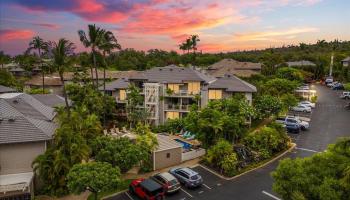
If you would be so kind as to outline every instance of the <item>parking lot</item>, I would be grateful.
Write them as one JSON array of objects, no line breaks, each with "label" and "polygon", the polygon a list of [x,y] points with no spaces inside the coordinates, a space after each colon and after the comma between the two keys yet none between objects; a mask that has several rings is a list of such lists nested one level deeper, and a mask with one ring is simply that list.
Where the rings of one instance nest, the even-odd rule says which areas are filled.
[{"label": "parking lot", "polygon": [[[204,196],[209,192],[214,191],[218,188],[223,186],[224,185],[226,181],[217,176],[200,166],[198,166],[191,168],[194,170],[199,173],[202,177],[203,178],[203,182],[202,186],[195,188],[188,189],[188,188],[182,186],[180,190],[179,191],[172,194],[167,195],[165,199],[172,200],[176,200],[197,199],[201,199],[205,198]],[[139,200],[139,198],[135,195],[128,192],[124,192],[114,196],[106,199],[109,200]]]},{"label": "parking lot", "polygon": [[[310,118],[310,130],[303,131],[298,134],[289,134],[297,145],[293,151],[285,155],[284,158],[293,158],[310,156],[315,153],[324,151],[329,143],[334,143],[338,137],[350,136],[350,111],[343,108],[350,100],[345,100],[338,98],[343,91],[335,91],[317,84],[316,88],[319,101],[311,113],[294,113],[302,117]],[[183,187],[179,192],[172,195],[168,195],[165,199],[174,200],[199,199],[212,200],[228,199],[247,200],[254,200],[258,199],[267,200],[281,199],[272,190],[273,180],[269,174],[278,166],[278,160],[252,172],[229,181],[224,180],[199,166],[194,168],[203,178],[204,183],[201,187],[194,189],[188,189]],[[126,192],[107,199],[112,200],[139,200],[136,196],[131,195]]]}]

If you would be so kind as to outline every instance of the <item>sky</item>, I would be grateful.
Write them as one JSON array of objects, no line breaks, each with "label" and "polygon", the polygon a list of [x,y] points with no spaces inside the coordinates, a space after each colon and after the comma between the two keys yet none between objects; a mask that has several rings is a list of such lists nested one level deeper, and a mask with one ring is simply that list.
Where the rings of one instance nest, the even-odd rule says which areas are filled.
[{"label": "sky", "polygon": [[11,55],[21,54],[25,51],[32,37],[39,36],[46,40],[56,41],[60,38],[68,39],[76,44],[78,52],[86,50],[81,43],[77,34],[78,30],[87,30],[88,24],[95,24],[114,33],[123,48],[133,48],[139,50],[158,49],[179,51],[178,46],[187,36],[195,34],[199,35],[200,40],[198,49],[204,52],[223,52],[245,50],[260,49],[285,45],[304,43],[314,43],[319,39],[332,40],[336,39],[343,40],[350,40],[350,29],[349,25],[350,15],[349,9],[350,5],[350,0],[218,0],[214,1],[206,0],[0,0],[0,50]]}]

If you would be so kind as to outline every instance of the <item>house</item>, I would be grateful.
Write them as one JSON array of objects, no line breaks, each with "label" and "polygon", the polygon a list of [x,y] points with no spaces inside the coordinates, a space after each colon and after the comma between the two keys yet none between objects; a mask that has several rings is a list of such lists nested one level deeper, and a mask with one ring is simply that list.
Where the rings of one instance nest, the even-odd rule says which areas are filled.
[{"label": "house", "polygon": [[[128,91],[127,90],[129,84],[133,84],[141,89],[141,93],[144,97],[144,102],[142,106],[147,109],[150,115],[148,121],[154,125],[163,124],[166,120],[171,119],[181,118],[187,115],[190,111],[191,105],[196,104],[201,107],[205,107],[210,100],[217,99],[225,98],[237,93],[243,93],[247,98],[247,100],[251,102],[252,93],[256,92],[256,88],[233,75],[216,78],[192,68],[179,67],[175,65],[170,65],[165,67],[156,67],[133,75],[126,79],[121,79],[112,82],[106,85],[106,92],[116,98],[117,103],[119,108],[126,107]],[[101,86],[99,90],[103,90]]]},{"label": "house", "polygon": [[34,173],[31,165],[34,159],[39,155],[45,152],[48,144],[52,138],[56,128],[56,125],[53,121],[56,113],[55,113],[53,108],[43,103],[30,95],[22,93],[5,93],[0,95],[0,199],[30,199],[34,194]]},{"label": "house", "polygon": [[[62,95],[63,93],[63,85],[61,81],[59,76],[44,76],[44,79],[45,89],[49,90],[49,92],[53,94]],[[37,89],[42,88],[42,81],[43,83],[42,76],[40,75],[35,75],[29,80],[24,83],[24,88],[27,89]]]},{"label": "house", "polygon": [[302,61],[296,61],[286,62],[286,65],[289,67],[299,67],[312,66],[316,66],[316,64],[310,61],[304,60],[300,60]]},{"label": "house", "polygon": [[222,60],[209,66],[207,69],[208,74],[215,77],[221,77],[225,75],[226,74],[232,74],[241,77],[249,77],[252,75],[261,73],[262,64],[260,63],[244,62],[240,62],[233,59],[222,59]]},{"label": "house", "polygon": [[342,66],[345,67],[349,67],[350,65],[350,56],[346,58],[341,61]]},{"label": "house", "polygon": [[8,70],[11,74],[12,72],[12,75],[17,77],[22,76],[26,76],[27,74],[27,73],[22,67],[18,66],[17,66],[15,67],[14,67]]},{"label": "house", "polygon": [[0,94],[7,93],[17,92],[16,91],[16,90],[2,85],[0,85]]},{"label": "house", "polygon": [[164,168],[180,164],[182,161],[182,146],[168,136],[165,135],[157,134],[157,138],[158,144],[157,148],[153,151],[152,157],[153,161],[153,170],[163,169]]},{"label": "house", "polygon": [[232,96],[233,94],[240,93],[244,94],[246,98],[251,105],[252,101],[252,93],[258,92],[257,91],[256,87],[244,81],[233,75],[225,74],[224,77],[217,78],[217,79],[210,84],[209,83],[208,91],[209,89],[208,95],[208,99],[211,100],[220,99]]}]

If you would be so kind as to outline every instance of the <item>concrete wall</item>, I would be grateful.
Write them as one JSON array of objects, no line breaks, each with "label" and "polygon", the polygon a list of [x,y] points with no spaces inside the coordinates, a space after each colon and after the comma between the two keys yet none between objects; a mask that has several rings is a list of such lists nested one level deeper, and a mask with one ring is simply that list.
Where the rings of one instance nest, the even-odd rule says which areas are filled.
[{"label": "concrete wall", "polygon": [[191,160],[205,155],[206,152],[205,149],[200,148],[198,149],[189,151],[189,152],[182,153],[182,162],[189,160]]},{"label": "concrete wall", "polygon": [[45,142],[30,142],[26,143],[6,144],[0,144],[0,175],[17,173],[32,172],[32,168],[31,165],[34,159],[39,155],[45,152]]},{"label": "concrete wall", "polygon": [[[162,169],[171,166],[180,164],[182,161],[182,147],[178,147],[180,148],[176,148],[162,151],[156,152],[155,151],[153,155],[154,157],[154,170]],[[169,157],[167,157],[167,154],[169,154]]]}]

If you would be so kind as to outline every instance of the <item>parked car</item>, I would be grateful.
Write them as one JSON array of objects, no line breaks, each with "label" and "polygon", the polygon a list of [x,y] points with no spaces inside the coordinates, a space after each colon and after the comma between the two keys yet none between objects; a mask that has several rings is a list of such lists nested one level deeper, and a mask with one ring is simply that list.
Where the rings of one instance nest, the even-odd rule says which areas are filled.
[{"label": "parked car", "polygon": [[298,117],[291,116],[287,116],[286,120],[286,124],[288,123],[295,124],[299,125],[300,129],[303,130],[308,130],[310,126],[308,122],[300,120]]},{"label": "parked car", "polygon": [[165,192],[168,193],[172,193],[178,191],[180,188],[180,184],[178,180],[171,174],[167,172],[162,172],[164,173],[158,173],[151,177],[151,179],[157,182],[163,186],[165,188]]},{"label": "parked car", "polygon": [[169,173],[173,175],[177,178],[180,183],[184,184],[187,188],[191,188],[200,186],[203,182],[203,180],[201,176],[196,172],[189,168],[173,168],[169,170]]},{"label": "parked car", "polygon": [[154,200],[160,200],[164,199],[165,193],[164,187],[158,183],[153,180],[149,179],[144,179],[143,178],[139,179],[133,180],[129,186],[129,192],[136,195],[141,199]]},{"label": "parked car", "polygon": [[331,77],[327,77],[325,81],[326,84],[328,85],[328,84],[333,82],[333,77],[329,76]]},{"label": "parked car", "polygon": [[310,113],[311,111],[311,107],[310,107],[303,105],[299,105],[291,108],[292,111],[301,112],[306,112]]},{"label": "parked car", "polygon": [[313,108],[315,108],[315,103],[313,103],[309,101],[302,101],[298,103],[298,105],[302,105],[307,106]]},{"label": "parked car", "polygon": [[296,124],[290,123],[291,124],[287,123],[289,124],[285,124],[285,126],[288,132],[293,133],[300,133],[300,126]]},{"label": "parked car", "polygon": [[338,82],[339,83],[333,84],[331,88],[334,90],[344,90],[344,88],[343,84]]},{"label": "parked car", "polygon": [[350,91],[347,91],[343,92],[341,96],[340,97],[340,98],[345,99],[350,99]]},{"label": "parked car", "polygon": [[310,90],[310,89],[308,85],[303,85],[301,86],[300,86],[296,89],[303,90]]},{"label": "parked car", "polygon": [[297,124],[300,128],[302,130],[308,130],[310,126],[308,122],[300,120],[299,117],[292,116],[289,116],[285,117],[280,117],[276,118],[276,122],[281,124],[285,125],[286,128],[287,126],[288,125]]}]

